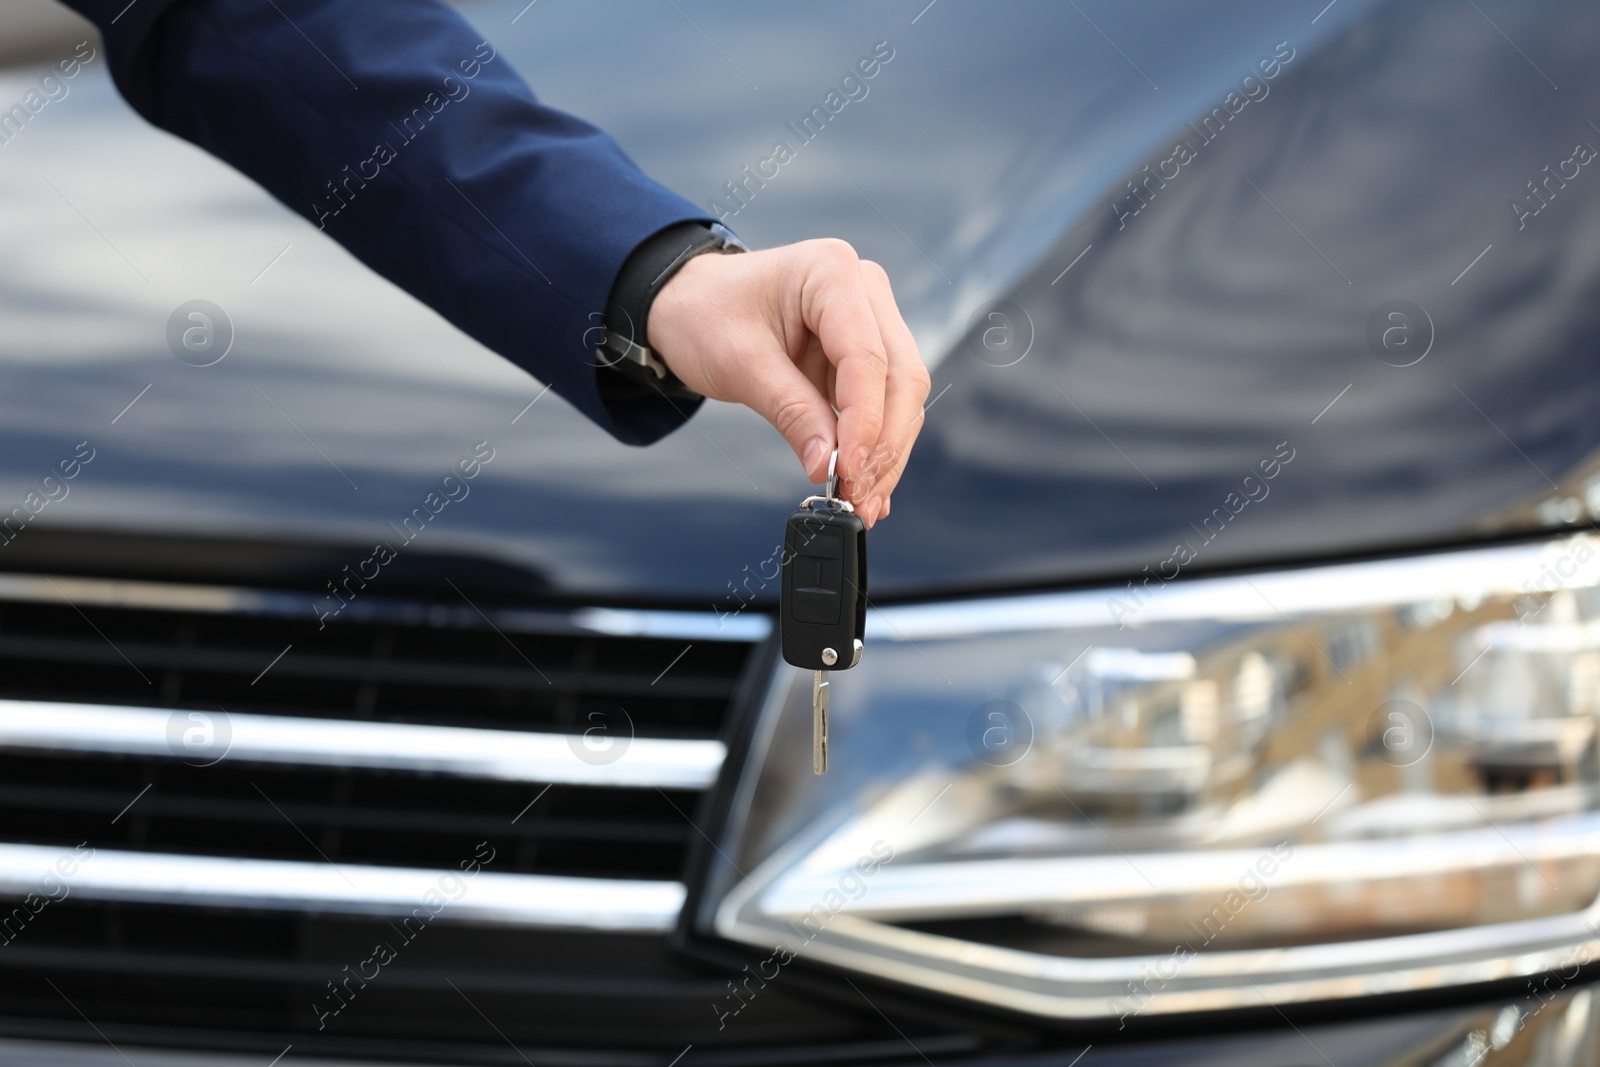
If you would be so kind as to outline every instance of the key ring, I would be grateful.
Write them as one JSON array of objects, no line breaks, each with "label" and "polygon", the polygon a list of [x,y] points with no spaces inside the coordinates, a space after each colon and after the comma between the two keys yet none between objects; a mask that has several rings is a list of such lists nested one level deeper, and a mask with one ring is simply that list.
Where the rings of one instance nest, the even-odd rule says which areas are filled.
[{"label": "key ring", "polygon": [[802,508],[809,507],[816,503],[826,504],[832,511],[843,511],[854,513],[854,508],[851,503],[842,499],[837,495],[838,485],[837,467],[838,451],[836,448],[831,454],[826,482],[825,495],[812,495],[805,498],[800,505]]}]

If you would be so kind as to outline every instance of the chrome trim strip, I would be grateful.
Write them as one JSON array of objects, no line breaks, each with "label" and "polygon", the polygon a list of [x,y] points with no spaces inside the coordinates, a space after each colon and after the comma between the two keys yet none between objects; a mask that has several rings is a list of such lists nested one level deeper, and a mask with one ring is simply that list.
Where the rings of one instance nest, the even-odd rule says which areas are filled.
[{"label": "chrome trim strip", "polygon": [[[1570,561],[1571,549],[1581,539],[1600,549],[1600,541],[1580,535],[1570,538],[1492,548],[1452,551],[1373,561],[1254,573],[1248,575],[1149,582],[1149,593],[1137,607],[1136,624],[1206,619],[1242,622],[1274,621],[1281,617],[1420,602],[1443,597],[1475,598],[1526,593],[1529,581],[1541,592],[1597,584],[1597,564],[1573,565],[1571,574],[1558,574],[1555,564]],[[1115,598],[1134,604],[1128,585],[1058,593],[1035,594],[886,607],[868,612],[867,640],[906,641],[1073,627],[1105,627],[1119,624],[1107,605]]]},{"label": "chrome trim strip", "polygon": [[[70,848],[0,843],[0,894],[96,900],[333,913],[399,919],[415,914],[419,921],[445,920],[507,926],[564,928],[659,934],[671,931],[682,905],[686,888],[680,883],[501,873],[485,868],[470,876],[461,871],[97,850],[87,857]],[[42,880],[47,872],[53,875],[47,886]]]},{"label": "chrome trim strip", "polygon": [[[795,954],[910,986],[1057,1019],[1103,1019],[1140,1013],[1167,1014],[1322,1001],[1471,985],[1575,968],[1600,958],[1600,940],[1574,936],[1597,929],[1594,917],[1582,924],[1567,917],[1518,923],[1515,938],[1491,937],[1484,953],[1452,954],[1461,940],[1431,933],[1390,940],[1410,942],[1404,962],[1387,964],[1353,957],[1340,970],[1270,972],[1280,961],[1278,951],[1127,957],[1114,961],[1134,976],[1109,980],[1097,973],[1100,960],[1054,957],[970,942],[877,923],[840,913],[821,934],[799,946]],[[783,939],[784,931],[740,924],[737,928],[751,944],[764,946]],[[1227,977],[1208,977],[1198,965],[1228,967]],[[1167,978],[1182,975],[1194,966],[1190,982]]]},{"label": "chrome trim strip", "polygon": [[[1059,905],[1082,906],[1194,898],[1216,900],[1239,888],[1240,872],[1249,870],[1266,853],[1260,848],[1171,853],[1141,852],[1070,857],[1012,858],[885,864],[872,879],[869,894],[845,904],[839,913],[889,923],[941,918],[1010,915]],[[1561,862],[1600,856],[1600,813],[1588,813],[1529,825],[1494,826],[1422,836],[1296,845],[1270,881],[1271,892],[1294,888],[1319,888],[1336,894],[1356,870],[1369,871],[1362,883],[1419,881],[1433,886],[1459,872],[1514,871],[1525,867],[1541,873]],[[841,871],[801,870],[786,875],[759,897],[760,911],[771,916],[798,920],[837,883]],[[1277,950],[1280,957],[1302,956],[1319,945]]]},{"label": "chrome trim strip", "polygon": [[[129,754],[214,762],[226,758],[249,762],[387,769],[523,782],[639,788],[706,789],[714,783],[727,753],[722,741],[638,738],[623,742],[621,752],[587,750],[580,735],[291,717],[203,711],[0,699],[0,748]],[[206,748],[185,749],[184,731],[198,727],[210,730]],[[191,715],[211,716],[190,721]]]},{"label": "chrome trim strip", "polygon": [[[1180,944],[1169,954],[1113,957],[1065,957],[990,945],[888,924],[864,916],[881,877],[894,869],[892,862],[879,869],[862,901],[828,913],[825,896],[813,896],[803,911],[787,898],[790,915],[767,913],[760,902],[773,889],[761,881],[774,865],[769,860],[731,890],[715,911],[715,930],[724,937],[756,946],[787,945],[796,955],[917,988],[1056,1019],[1100,1019],[1137,1013],[1166,1014],[1318,1001],[1470,985],[1579,966],[1600,959],[1600,901],[1583,911],[1545,918],[1360,941],[1329,942],[1282,948],[1197,953]],[[838,892],[839,872],[827,887]]]},{"label": "chrome trim strip", "polygon": [[590,632],[612,636],[643,637],[757,642],[765,639],[773,630],[772,616],[756,612],[702,613],[698,612],[601,608],[585,608],[574,611],[572,618],[577,626]]},{"label": "chrome trim strip", "polygon": [[[318,605],[327,605],[328,598],[305,593],[221,586],[10,573],[0,573],[0,600],[59,603],[65,598],[73,604],[114,607],[318,618]],[[765,614],[590,608],[567,610],[486,609],[485,614],[502,630],[525,633],[590,634],[712,641],[759,642],[770,634],[773,620]],[[390,622],[406,625],[463,628],[481,628],[485,617],[468,604],[444,604],[363,596],[345,605],[339,621]]]}]

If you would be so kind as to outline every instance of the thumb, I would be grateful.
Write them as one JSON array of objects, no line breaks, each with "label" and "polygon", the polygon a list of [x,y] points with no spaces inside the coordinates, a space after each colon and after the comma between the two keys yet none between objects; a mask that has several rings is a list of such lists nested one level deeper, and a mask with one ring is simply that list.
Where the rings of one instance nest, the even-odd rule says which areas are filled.
[{"label": "thumb", "polygon": [[731,398],[755,410],[785,438],[813,483],[825,481],[829,456],[836,445],[837,419],[832,407],[815,386],[784,353],[773,351],[744,363],[744,379],[737,390],[742,395]]}]

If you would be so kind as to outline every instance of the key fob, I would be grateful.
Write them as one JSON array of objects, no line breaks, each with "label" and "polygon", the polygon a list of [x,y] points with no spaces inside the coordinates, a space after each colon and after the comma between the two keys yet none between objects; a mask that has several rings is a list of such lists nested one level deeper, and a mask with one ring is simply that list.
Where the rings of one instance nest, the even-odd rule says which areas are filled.
[{"label": "key fob", "polygon": [[863,645],[867,591],[866,528],[863,520],[835,500],[814,496],[803,503],[787,520],[784,539],[780,612],[781,647],[784,659],[793,666],[814,671],[846,670],[860,662]]},{"label": "key fob", "polygon": [[830,671],[853,668],[861,659],[867,601],[866,525],[838,495],[837,449],[829,461],[826,495],[806,497],[786,523],[781,569],[780,616],[780,645],[788,664],[812,671],[813,773],[820,776],[828,772],[828,726],[831,686]]}]

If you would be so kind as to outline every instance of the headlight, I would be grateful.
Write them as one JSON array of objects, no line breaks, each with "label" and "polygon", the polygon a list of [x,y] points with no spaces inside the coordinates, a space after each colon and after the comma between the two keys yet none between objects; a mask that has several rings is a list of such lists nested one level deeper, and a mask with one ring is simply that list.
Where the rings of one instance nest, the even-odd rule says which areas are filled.
[{"label": "headlight", "polygon": [[882,610],[871,616],[865,661],[833,686],[830,774],[810,773],[810,678],[784,668],[759,719],[695,920],[702,932],[918,987],[1045,1017],[1082,1018],[1203,1010],[1372,994],[1493,980],[1571,966],[1597,955],[1600,842],[1595,721],[1600,705],[1600,550],[1582,539],[1244,576]]}]

